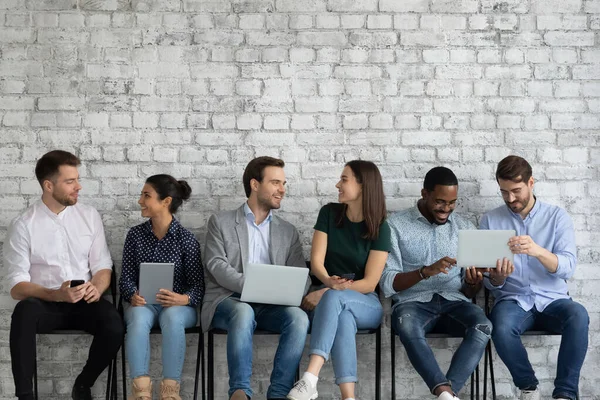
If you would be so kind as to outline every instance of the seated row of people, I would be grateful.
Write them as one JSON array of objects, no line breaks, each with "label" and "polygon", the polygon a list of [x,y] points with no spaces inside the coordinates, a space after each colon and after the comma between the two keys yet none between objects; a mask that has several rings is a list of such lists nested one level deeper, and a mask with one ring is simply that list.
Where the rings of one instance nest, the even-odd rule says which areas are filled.
[{"label": "seated row of people", "polygon": [[[125,241],[119,289],[125,303],[126,351],[132,380],[132,400],[152,399],[149,331],[159,325],[162,332],[162,378],[159,398],[178,400],[185,350],[185,328],[197,325],[197,307],[201,307],[201,327],[226,329],[230,400],[251,399],[253,331],[259,329],[281,333],[266,399],[316,400],[319,372],[330,356],[342,400],[354,399],[357,378],[356,330],[378,328],[384,315],[376,287],[393,300],[392,325],[404,346],[412,364],[436,398],[453,400],[477,365],[491,336],[523,399],[539,399],[538,381],[519,337],[526,330],[539,327],[562,335],[553,398],[574,400],[578,394],[579,375],[587,349],[589,317],[584,307],[570,298],[566,282],[574,272],[576,257],[573,223],[564,209],[541,202],[534,196],[531,166],[521,157],[509,156],[499,163],[496,176],[505,204],[483,216],[480,229],[514,229],[518,234],[507,243],[515,258],[499,260],[495,269],[456,268],[458,230],[476,228],[469,220],[454,213],[458,198],[458,180],[451,170],[437,166],[426,174],[420,200],[412,208],[387,216],[381,173],[374,163],[357,159],[346,164],[337,185],[338,201],[321,208],[314,229],[311,251],[311,272],[322,284],[309,290],[308,281],[301,307],[241,302],[245,268],[249,263],[306,267],[297,228],[272,212],[280,207],[287,188],[283,160],[261,156],[249,162],[242,179],[248,200],[236,210],[218,213],[209,218],[203,257],[197,239],[173,216],[192,192],[188,184],[165,174],[148,177],[138,202],[147,221],[129,230]],[[72,399],[91,399],[91,387],[119,349],[125,329],[116,308],[100,296],[109,287],[112,265],[99,212],[78,202],[79,181],[77,156],[57,149],[44,155],[36,164],[36,176],[43,189],[42,198],[13,221],[4,244],[4,259],[12,297],[19,300],[11,319],[10,346],[16,397],[33,400],[32,379],[35,362],[35,335],[57,329],[82,329],[94,335],[87,362],[72,389]],[[173,287],[160,290],[155,299],[146,299],[139,294],[140,263],[174,263]],[[441,370],[424,336],[435,328],[464,337],[446,373]],[[482,309],[469,301],[483,285],[492,291],[497,301],[488,320]],[[310,330],[309,366],[297,383],[293,380]]]}]

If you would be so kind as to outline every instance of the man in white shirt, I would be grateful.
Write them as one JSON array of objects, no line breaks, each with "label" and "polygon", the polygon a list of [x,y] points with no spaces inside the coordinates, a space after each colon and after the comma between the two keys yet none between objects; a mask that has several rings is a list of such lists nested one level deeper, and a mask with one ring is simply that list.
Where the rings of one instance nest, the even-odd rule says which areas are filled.
[{"label": "man in white shirt", "polygon": [[11,223],[3,249],[4,259],[11,296],[20,301],[13,312],[10,334],[10,347],[13,374],[17,399],[33,399],[32,381],[35,365],[35,350],[36,333],[43,333],[58,329],[83,329],[94,336],[87,361],[82,371],[75,381],[72,392],[72,399],[92,399],[90,389],[120,348],[124,332],[121,318],[112,304],[100,296],[110,285],[112,263],[99,213],[91,207],[76,203],[81,187],[77,168],[80,162],[76,156],[65,151],[55,150],[46,154],[37,162],[35,173],[43,191],[42,198],[26,210]]}]

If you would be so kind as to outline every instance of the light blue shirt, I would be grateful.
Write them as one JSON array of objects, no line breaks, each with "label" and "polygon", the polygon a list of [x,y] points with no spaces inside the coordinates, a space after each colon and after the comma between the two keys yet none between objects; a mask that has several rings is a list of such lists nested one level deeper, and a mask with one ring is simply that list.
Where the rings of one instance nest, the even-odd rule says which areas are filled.
[{"label": "light blue shirt", "polygon": [[429,302],[436,293],[451,301],[468,300],[460,290],[462,286],[462,268],[455,267],[451,268],[448,274],[441,273],[426,280],[422,280],[408,289],[398,292],[393,289],[393,282],[396,274],[413,271],[434,263],[445,256],[456,258],[458,243],[458,230],[463,229],[476,229],[475,225],[470,221],[453,212],[446,223],[442,225],[431,223],[422,215],[417,206],[392,214],[388,219],[388,223],[391,229],[391,236],[392,248],[380,281],[385,297],[393,297],[394,304],[410,302]]},{"label": "light blue shirt", "polygon": [[519,214],[513,213],[505,204],[489,212],[483,216],[480,225],[480,229],[502,230],[514,229],[517,235],[529,235],[535,243],[555,254],[558,258],[558,267],[555,273],[550,273],[537,258],[522,254],[515,254],[514,259],[515,270],[506,280],[503,286],[493,287],[486,278],[485,285],[492,291],[497,302],[505,300],[515,300],[523,310],[528,311],[535,306],[538,311],[543,311],[553,300],[569,298],[567,280],[573,275],[576,264],[576,249],[574,228],[572,220],[565,210],[559,207],[536,200],[535,205],[524,220]]},{"label": "light blue shirt", "polygon": [[258,225],[255,223],[256,219],[254,214],[246,202],[244,204],[244,213],[245,213],[249,237],[249,263],[268,264],[272,263],[270,259],[269,248],[270,223],[272,219],[272,209],[266,218]]}]

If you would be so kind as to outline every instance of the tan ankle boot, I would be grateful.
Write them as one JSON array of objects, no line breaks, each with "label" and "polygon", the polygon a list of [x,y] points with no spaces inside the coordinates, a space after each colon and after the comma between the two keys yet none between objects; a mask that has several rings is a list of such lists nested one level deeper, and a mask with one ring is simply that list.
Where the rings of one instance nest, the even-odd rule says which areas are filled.
[{"label": "tan ankle boot", "polygon": [[132,386],[132,395],[128,397],[128,400],[152,400],[152,383],[150,377],[146,376],[142,376],[133,379]]},{"label": "tan ankle boot", "polygon": [[164,379],[161,381],[160,394],[160,400],[181,400],[181,397],[179,395],[180,385],[177,381],[169,379]]}]

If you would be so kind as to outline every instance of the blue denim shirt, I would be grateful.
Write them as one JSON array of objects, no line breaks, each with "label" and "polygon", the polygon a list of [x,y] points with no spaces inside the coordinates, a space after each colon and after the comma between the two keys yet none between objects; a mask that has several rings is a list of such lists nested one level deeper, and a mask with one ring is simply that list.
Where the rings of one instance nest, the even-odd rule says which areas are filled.
[{"label": "blue denim shirt", "polygon": [[523,310],[528,311],[535,306],[538,311],[543,311],[553,300],[569,298],[567,280],[573,275],[577,261],[576,254],[575,234],[572,220],[565,210],[559,207],[542,202],[536,199],[535,205],[524,220],[519,214],[513,213],[505,204],[484,215],[480,223],[480,229],[502,230],[514,229],[517,235],[529,235],[535,243],[555,254],[558,258],[558,268],[555,273],[550,273],[540,262],[537,258],[522,254],[515,254],[514,259],[515,270],[506,280],[503,286],[493,287],[486,278],[485,283],[492,292],[497,302],[505,300],[515,300]]},{"label": "blue denim shirt", "polygon": [[419,212],[418,205],[409,209],[397,212],[391,215],[388,221],[391,231],[392,250],[389,255],[385,268],[380,281],[385,297],[392,297],[394,305],[411,301],[430,302],[436,292],[449,301],[468,300],[460,290],[462,286],[463,272],[461,268],[455,267],[451,268],[448,274],[439,274],[426,280],[422,280],[413,286],[400,292],[396,292],[393,288],[393,281],[397,273],[414,271],[424,266],[432,264],[444,257],[456,257],[458,245],[458,229],[476,229],[475,225],[470,221],[454,212],[450,215],[446,224],[440,225],[430,222]]}]

